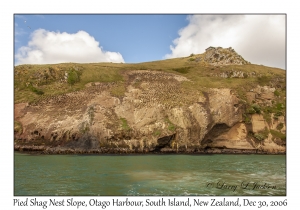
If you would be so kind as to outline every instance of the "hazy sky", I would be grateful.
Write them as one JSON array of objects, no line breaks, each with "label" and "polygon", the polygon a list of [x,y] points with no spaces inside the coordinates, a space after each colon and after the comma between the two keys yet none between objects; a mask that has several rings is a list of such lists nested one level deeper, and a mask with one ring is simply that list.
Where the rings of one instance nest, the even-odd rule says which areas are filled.
[{"label": "hazy sky", "polygon": [[41,15],[33,15],[15,14],[14,18],[15,50],[15,65],[26,63],[37,64],[71,62],[83,63],[88,62],[119,62],[134,63],[187,56],[192,53],[196,54],[203,53],[208,46],[222,47],[233,47],[236,52],[252,63],[281,68],[285,69],[286,42],[285,37],[286,24],[285,15],[167,15]]}]

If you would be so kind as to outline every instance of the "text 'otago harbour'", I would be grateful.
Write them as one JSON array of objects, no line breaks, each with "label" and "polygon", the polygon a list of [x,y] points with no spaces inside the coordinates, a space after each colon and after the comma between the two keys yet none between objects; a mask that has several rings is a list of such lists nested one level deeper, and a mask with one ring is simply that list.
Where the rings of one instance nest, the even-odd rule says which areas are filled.
[{"label": "text 'otago harbour'", "polygon": [[97,207],[103,209],[110,207],[124,207],[128,206],[135,207],[135,206],[140,207],[170,206],[173,207],[179,206],[183,207],[212,206],[239,206],[237,207],[246,206],[255,206],[259,207],[278,206],[287,206],[287,199],[276,200],[267,202],[263,200],[259,201],[253,201],[249,199],[245,199],[235,198],[231,199],[227,198],[212,198],[214,199],[206,198],[197,199],[185,198],[154,198],[152,199],[138,198],[110,199],[105,200],[100,198],[96,198],[84,200],[76,199],[72,198],[68,199],[51,199],[33,198],[31,199],[27,198],[22,199],[13,199],[13,206],[21,207],[26,206],[33,206],[40,207],[44,209],[49,207],[68,206],[72,206],[77,209],[86,207],[91,206]]}]

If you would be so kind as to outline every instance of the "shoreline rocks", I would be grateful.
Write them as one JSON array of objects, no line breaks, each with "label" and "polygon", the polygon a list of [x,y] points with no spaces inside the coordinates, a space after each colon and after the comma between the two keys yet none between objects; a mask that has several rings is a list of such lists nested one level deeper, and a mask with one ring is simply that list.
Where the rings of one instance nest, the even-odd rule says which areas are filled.
[{"label": "shoreline rocks", "polygon": [[155,154],[159,155],[162,154],[193,154],[198,155],[196,154],[202,155],[207,154],[211,155],[212,154],[273,154],[284,155],[287,153],[278,151],[273,151],[273,152],[255,149],[230,149],[226,148],[222,149],[218,148],[202,149],[192,149],[180,150],[170,149],[162,151],[158,151],[145,149],[133,149],[135,150],[124,148],[108,148],[104,147],[97,149],[87,149],[77,148],[57,147],[39,146],[35,146],[23,145],[25,146],[17,145],[14,146],[14,151],[22,152],[32,154],[42,154],[46,155],[55,154],[60,154],[64,155],[69,154],[96,154],[103,155],[107,154],[118,155],[132,155]]}]

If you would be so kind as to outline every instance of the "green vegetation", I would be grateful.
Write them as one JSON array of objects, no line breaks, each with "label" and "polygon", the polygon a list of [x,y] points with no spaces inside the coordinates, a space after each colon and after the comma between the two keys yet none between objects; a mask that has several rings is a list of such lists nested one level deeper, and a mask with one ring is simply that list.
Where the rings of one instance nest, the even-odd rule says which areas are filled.
[{"label": "green vegetation", "polygon": [[[15,66],[14,71],[14,77],[15,103],[26,102],[31,102],[42,97],[58,95],[84,89],[86,84],[99,82],[104,83],[116,83],[121,85],[114,86],[110,91],[112,95],[119,97],[124,96],[126,86],[123,75],[128,71],[137,70],[159,71],[177,74],[182,74],[192,82],[183,82],[182,85],[184,92],[190,94],[192,98],[198,93],[207,90],[207,88],[232,88],[239,97],[244,100],[246,99],[245,93],[258,85],[272,85],[278,87],[274,93],[276,97],[273,103],[284,103],[285,91],[286,84],[285,79],[286,72],[280,69],[251,64],[243,65],[229,65],[218,67],[213,66],[207,63],[202,58],[200,62],[190,62],[199,58],[203,55],[196,55],[192,54],[186,57],[163,60],[133,64],[119,63],[89,63],[85,64],[73,63],[49,64],[45,65],[23,65]],[[240,71],[249,76],[245,78],[222,78],[216,75],[232,71]],[[210,70],[214,67],[214,71]],[[28,86],[32,83],[32,87]]]},{"label": "green vegetation", "polygon": [[126,89],[124,85],[123,84],[119,84],[119,85],[112,88],[110,93],[112,94],[110,95],[117,97],[121,97],[125,95]]},{"label": "green vegetation", "polygon": [[273,118],[276,120],[277,120],[279,116],[283,116],[283,112],[279,111],[277,112],[276,112]]},{"label": "green vegetation", "polygon": [[279,138],[284,141],[286,141],[286,134],[284,134],[275,130],[272,130],[271,128],[270,133],[271,133],[273,137],[278,138]]},{"label": "green vegetation", "polygon": [[70,85],[74,85],[77,81],[78,83],[80,79],[78,74],[74,69],[70,69],[68,72],[68,76],[67,81]]},{"label": "green vegetation", "polygon": [[264,107],[263,111],[269,113],[281,113],[285,110],[285,106],[284,104],[279,102],[280,103],[273,103],[273,106],[268,106]]},{"label": "green vegetation", "polygon": [[271,114],[269,113],[264,112],[263,115],[264,118],[269,125],[271,122]]},{"label": "green vegetation", "polygon": [[121,122],[121,126],[124,131],[129,131],[131,129],[128,124],[126,119],[124,118],[120,118]]},{"label": "green vegetation", "polygon": [[192,67],[182,67],[180,68],[174,68],[171,70],[178,72],[179,73],[186,74],[190,71],[188,70]]},{"label": "green vegetation", "polygon": [[162,131],[161,129],[158,129],[154,131],[154,135],[157,137],[161,135]]},{"label": "green vegetation", "polygon": [[279,123],[276,128],[277,130],[281,130],[283,127],[284,126],[283,123]]},{"label": "green vegetation", "polygon": [[262,141],[267,138],[268,138],[269,133],[270,133],[268,129],[266,128],[262,131],[260,131],[254,134],[254,136],[257,140]]},{"label": "green vegetation", "polygon": [[260,114],[261,113],[261,109],[259,105],[257,104],[252,104],[251,107],[249,107],[246,111],[247,114],[256,114],[254,113]]},{"label": "green vegetation", "polygon": [[277,119],[278,119],[279,116],[284,116],[285,112],[285,101],[282,102],[284,103],[279,102],[275,103],[275,101],[272,106],[267,106],[263,108],[264,116],[265,116],[269,117],[271,113],[274,113],[274,117],[272,118]]},{"label": "green vegetation", "polygon": [[29,87],[30,90],[38,95],[42,95],[45,93],[43,91],[35,87],[30,84]]},{"label": "green vegetation", "polygon": [[275,90],[274,93],[275,96],[279,96],[280,94],[278,90]]},{"label": "green vegetation", "polygon": [[22,134],[23,130],[22,125],[20,122],[16,121],[14,121],[14,133],[17,134]]},{"label": "green vegetation", "polygon": [[165,121],[168,125],[168,130],[174,132],[176,128],[176,124],[175,126],[167,117],[165,120]]},{"label": "green vegetation", "polygon": [[260,114],[261,113],[261,109],[259,105],[257,104],[253,104],[252,107],[255,112],[255,113]]},{"label": "green vegetation", "polygon": [[244,123],[249,124],[251,123],[251,119],[249,115],[245,114],[243,114],[243,119]]},{"label": "green vegetation", "polygon": [[257,77],[258,84],[261,86],[263,86],[268,85],[271,80],[272,79],[268,76],[265,75]]}]

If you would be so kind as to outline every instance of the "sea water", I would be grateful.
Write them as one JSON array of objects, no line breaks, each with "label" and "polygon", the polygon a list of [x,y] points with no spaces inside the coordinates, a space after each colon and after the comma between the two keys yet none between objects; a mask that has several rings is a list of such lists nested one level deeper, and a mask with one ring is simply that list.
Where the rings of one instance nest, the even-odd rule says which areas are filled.
[{"label": "sea water", "polygon": [[85,196],[135,196],[144,195],[167,196],[219,195],[226,196],[281,195],[286,195],[286,155],[236,155],[232,154],[200,155],[37,155],[15,152],[14,157],[14,195],[38,196],[42,195]]}]

